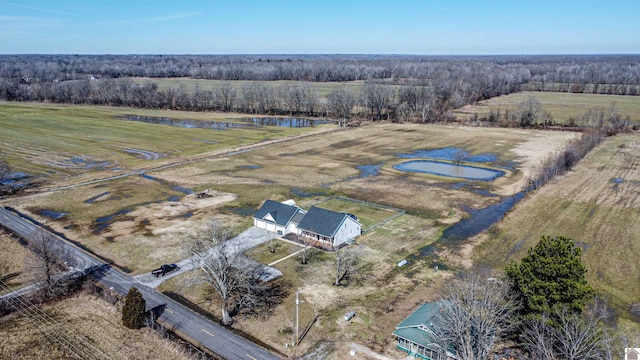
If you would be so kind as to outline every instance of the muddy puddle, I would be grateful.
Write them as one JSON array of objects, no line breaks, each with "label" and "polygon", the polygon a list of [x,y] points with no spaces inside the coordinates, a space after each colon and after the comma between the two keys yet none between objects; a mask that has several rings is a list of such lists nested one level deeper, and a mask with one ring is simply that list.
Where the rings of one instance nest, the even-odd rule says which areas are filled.
[{"label": "muddy puddle", "polygon": [[371,165],[364,165],[356,166],[356,168],[361,171],[360,172],[359,178],[364,178],[369,177],[378,176],[381,168],[384,164],[382,162],[381,164]]},{"label": "muddy puddle", "polygon": [[324,120],[316,120],[301,118],[258,117],[243,118],[236,122],[209,121],[190,119],[177,119],[166,117],[157,117],[134,115],[118,116],[120,120],[131,121],[172,126],[176,127],[221,130],[242,128],[249,129],[269,126],[272,127],[293,127],[297,128],[304,127],[312,127],[317,125],[330,123],[330,121]]},{"label": "muddy puddle", "polygon": [[64,217],[68,214],[67,212],[63,212],[50,210],[42,210],[38,212],[39,214],[53,220],[58,220]]}]

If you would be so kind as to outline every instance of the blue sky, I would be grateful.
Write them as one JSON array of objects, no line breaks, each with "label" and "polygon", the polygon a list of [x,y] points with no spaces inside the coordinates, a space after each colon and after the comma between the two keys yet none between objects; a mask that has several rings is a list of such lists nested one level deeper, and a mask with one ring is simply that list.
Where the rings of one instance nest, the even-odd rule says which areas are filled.
[{"label": "blue sky", "polygon": [[75,0],[0,0],[0,54],[345,54],[579,54],[640,53],[640,0],[483,0],[313,0]]}]

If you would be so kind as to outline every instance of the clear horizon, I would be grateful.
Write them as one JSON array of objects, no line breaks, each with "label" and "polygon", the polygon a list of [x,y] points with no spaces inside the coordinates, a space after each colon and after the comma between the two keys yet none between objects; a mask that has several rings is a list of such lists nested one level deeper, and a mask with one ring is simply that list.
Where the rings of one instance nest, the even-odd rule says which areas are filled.
[{"label": "clear horizon", "polygon": [[578,1],[460,0],[385,0],[305,1],[283,0],[262,1],[148,0],[121,0],[86,2],[78,0],[0,1],[0,54],[10,55],[31,54],[142,55],[414,55],[422,56],[531,55],[632,55],[640,53],[640,22],[636,20],[640,12],[640,1],[624,0],[601,1],[591,0]]}]

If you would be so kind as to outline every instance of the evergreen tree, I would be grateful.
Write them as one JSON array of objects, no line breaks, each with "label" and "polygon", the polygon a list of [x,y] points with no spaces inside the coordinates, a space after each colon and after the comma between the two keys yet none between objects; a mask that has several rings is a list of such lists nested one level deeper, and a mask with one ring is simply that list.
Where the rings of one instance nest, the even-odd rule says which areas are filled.
[{"label": "evergreen tree", "polygon": [[504,270],[512,282],[513,289],[521,300],[522,312],[524,316],[533,317],[544,314],[550,315],[562,308],[565,308],[574,313],[580,313],[585,305],[595,297],[595,291],[587,282],[585,276],[587,271],[581,260],[581,249],[575,246],[571,238],[543,236],[538,244],[533,248],[529,249],[528,254],[519,263],[513,262]]},{"label": "evergreen tree", "polygon": [[122,309],[122,317],[123,325],[132,329],[138,329],[145,326],[146,318],[146,302],[137,288],[131,287],[125,298],[125,303]]}]

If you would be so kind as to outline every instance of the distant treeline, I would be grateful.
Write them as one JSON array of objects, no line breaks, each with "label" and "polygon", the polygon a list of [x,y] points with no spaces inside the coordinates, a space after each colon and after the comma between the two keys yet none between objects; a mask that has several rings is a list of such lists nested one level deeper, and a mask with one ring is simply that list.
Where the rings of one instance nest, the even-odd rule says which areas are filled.
[{"label": "distant treeline", "polygon": [[[350,55],[174,55],[0,55],[0,99],[14,101],[43,101],[80,104],[94,104],[207,111],[216,110],[271,114],[303,114],[313,116],[332,116],[345,119],[352,113],[374,119],[393,119],[427,122],[446,120],[448,110],[494,97],[524,90],[560,91],[638,95],[640,84],[640,55],[603,56],[432,56]],[[188,94],[183,88],[171,88],[161,92],[153,81],[143,84],[134,83],[130,77],[187,77],[199,79],[272,81],[277,80],[291,80],[309,82],[339,82],[364,80],[365,84],[360,91],[345,89],[337,90],[321,101],[314,89],[307,84],[272,86],[267,83],[252,83],[241,87],[224,86],[207,89],[198,88]]]}]

